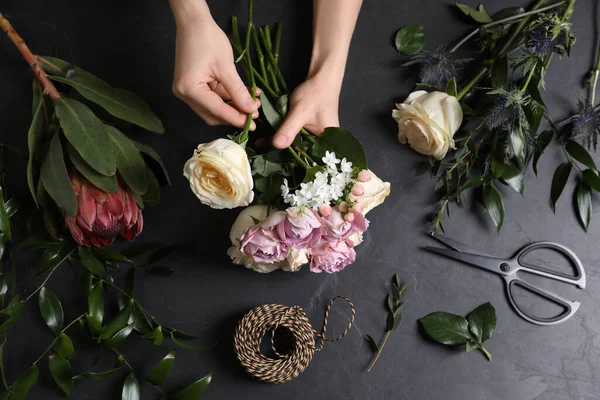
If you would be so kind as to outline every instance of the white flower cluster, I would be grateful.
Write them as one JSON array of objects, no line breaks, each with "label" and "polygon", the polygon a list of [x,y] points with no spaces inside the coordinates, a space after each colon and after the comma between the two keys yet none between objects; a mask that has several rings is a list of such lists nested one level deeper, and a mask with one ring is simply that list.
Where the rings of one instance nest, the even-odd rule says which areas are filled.
[{"label": "white flower cluster", "polygon": [[305,207],[317,209],[324,204],[329,204],[333,201],[342,197],[345,188],[355,180],[352,177],[352,163],[348,161],[344,158],[341,160],[337,158],[335,153],[326,151],[326,155],[321,159],[325,165],[324,170],[316,173],[313,181],[301,183],[300,188],[291,193],[286,179],[284,179],[281,189],[284,202],[289,204],[294,207]]}]

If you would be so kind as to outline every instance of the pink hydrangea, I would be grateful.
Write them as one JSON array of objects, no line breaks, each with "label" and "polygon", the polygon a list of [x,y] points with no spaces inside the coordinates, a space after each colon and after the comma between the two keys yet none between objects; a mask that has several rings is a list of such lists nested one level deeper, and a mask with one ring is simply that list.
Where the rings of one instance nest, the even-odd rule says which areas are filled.
[{"label": "pink hydrangea", "polygon": [[355,261],[356,255],[355,251],[351,242],[347,240],[339,240],[337,241],[326,241],[316,248],[309,250],[311,258],[310,268],[311,272],[318,273],[324,272],[329,273],[334,273],[342,271],[346,266],[351,264]]}]

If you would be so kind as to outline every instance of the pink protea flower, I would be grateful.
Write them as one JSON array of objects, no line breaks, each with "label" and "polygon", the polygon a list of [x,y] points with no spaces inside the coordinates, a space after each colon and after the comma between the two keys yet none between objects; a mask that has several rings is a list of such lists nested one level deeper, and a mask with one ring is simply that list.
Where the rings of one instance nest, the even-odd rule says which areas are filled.
[{"label": "pink protea flower", "polygon": [[142,231],[143,227],[142,211],[138,206],[130,190],[119,183],[117,192],[111,194],[103,191],[85,179],[79,172],[75,171],[70,174],[71,184],[78,202],[78,211],[76,216],[65,215],[65,222],[76,242],[84,246],[95,246],[101,248],[111,243],[120,234],[131,242]]},{"label": "pink protea flower", "polygon": [[356,255],[352,242],[348,240],[341,240],[337,241],[323,241],[319,247],[309,250],[310,260],[311,258],[310,268],[311,272],[318,273],[324,272],[329,273],[339,272],[355,261]]}]

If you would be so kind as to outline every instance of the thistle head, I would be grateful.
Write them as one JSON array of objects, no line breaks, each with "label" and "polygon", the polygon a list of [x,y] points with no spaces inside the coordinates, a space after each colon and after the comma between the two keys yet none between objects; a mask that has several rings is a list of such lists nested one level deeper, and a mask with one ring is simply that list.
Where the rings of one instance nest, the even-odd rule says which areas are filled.
[{"label": "thistle head", "polygon": [[577,114],[571,118],[571,136],[584,142],[589,147],[597,148],[598,137],[600,133],[600,118],[597,111],[595,111],[593,106],[587,101],[580,101],[578,114]]},{"label": "thistle head", "polygon": [[435,52],[423,51],[412,57],[410,61],[405,64],[405,66],[418,65],[420,67],[418,76],[421,83],[432,85],[443,88],[452,77],[456,75],[457,71],[462,65],[469,60],[457,58],[450,55],[444,47],[440,47]]},{"label": "thistle head", "polygon": [[486,114],[484,124],[490,131],[497,128],[508,129],[516,124],[527,124],[523,108],[529,103],[529,96],[517,89],[509,90],[499,89],[487,93],[491,96],[492,101]]},{"label": "thistle head", "polygon": [[541,17],[534,21],[526,33],[525,42],[525,46],[527,51],[532,54],[539,57],[545,57],[555,53],[561,56],[569,53],[571,47],[575,42],[575,37],[572,32],[570,24],[563,22],[556,12]]}]

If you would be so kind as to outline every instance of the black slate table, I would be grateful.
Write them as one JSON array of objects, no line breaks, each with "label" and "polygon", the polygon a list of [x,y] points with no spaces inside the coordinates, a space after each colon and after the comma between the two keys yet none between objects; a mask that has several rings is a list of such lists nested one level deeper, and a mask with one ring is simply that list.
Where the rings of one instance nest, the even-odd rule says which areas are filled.
[{"label": "black slate table", "polygon": [[[549,189],[553,170],[563,155],[552,147],[541,160],[539,178],[528,172],[524,197],[506,190],[507,222],[499,235],[475,204],[472,210],[456,208],[445,229],[455,238],[499,255],[507,255],[529,241],[546,239],[566,244],[579,254],[587,269],[588,285],[584,292],[557,285],[555,290],[582,302],[581,310],[569,322],[553,327],[535,327],[516,316],[507,303],[500,278],[426,253],[421,248],[428,243],[426,217],[431,210],[433,181],[414,177],[414,165],[421,157],[397,143],[395,122],[390,118],[393,106],[413,88],[392,45],[393,34],[403,24],[424,24],[430,49],[470,31],[470,26],[458,19],[446,0],[367,0],[363,6],[350,53],[341,102],[341,122],[361,139],[371,160],[371,168],[392,184],[392,193],[384,205],[369,214],[372,226],[353,266],[338,274],[280,273],[261,275],[230,263],[226,254],[229,229],[238,211],[215,211],[199,204],[180,171],[197,144],[231,133],[230,127],[210,128],[170,93],[176,31],[167,0],[75,1],[3,1],[0,7],[36,53],[55,52],[119,87],[131,89],[147,100],[166,124],[165,135],[145,138],[162,154],[174,184],[164,190],[160,206],[145,210],[146,229],[139,240],[182,244],[182,251],[168,262],[176,271],[172,279],[138,275],[137,297],[160,321],[200,335],[206,344],[218,342],[218,346],[203,352],[179,351],[168,389],[176,390],[214,369],[214,379],[205,399],[490,399],[531,400],[600,399],[600,221],[595,213],[589,234],[579,228],[568,195],[561,199],[555,216],[549,207]],[[310,367],[297,380],[281,385],[266,385],[247,376],[234,358],[231,342],[234,327],[244,313],[258,304],[275,303],[303,306],[317,328],[327,301],[338,293],[350,297],[357,306],[356,324],[347,337],[316,354]],[[573,22],[578,41],[570,58],[555,61],[547,77],[547,102],[554,118],[564,117],[575,106],[583,75],[592,67],[599,7],[594,0],[578,0]],[[426,340],[419,331],[417,319],[433,311],[442,310],[464,314],[488,300],[497,308],[498,327],[486,347],[495,357],[490,363],[480,354],[452,350]],[[25,153],[30,108],[31,74],[10,42],[4,37],[0,41],[0,102],[1,138]],[[310,51],[311,27],[311,1],[256,1],[256,23],[285,22],[282,63],[284,72],[296,85],[306,72]],[[17,327],[10,333],[5,358],[9,380],[15,380],[52,340],[35,307],[29,307]],[[372,353],[364,335],[368,333],[380,338],[385,322],[384,297],[392,274],[413,282],[402,328],[391,337],[374,371],[366,372]],[[57,272],[50,285],[65,303],[66,320],[79,314],[86,301],[73,288],[77,283],[68,267]],[[104,382],[86,381],[75,386],[73,399],[119,399],[124,372]],[[132,340],[124,352],[144,374],[168,351],[141,340]],[[210,2],[215,19],[225,27],[231,14],[245,18],[245,0],[214,0]],[[26,193],[24,158],[9,152],[9,189],[14,193]],[[50,400],[62,397],[44,365],[39,384],[28,398]],[[83,368],[96,356],[92,345],[77,348],[75,367]],[[348,319],[341,307],[332,313],[331,330],[342,329]],[[526,0],[483,1],[491,11],[510,5],[526,5]],[[156,398],[156,392],[147,384],[142,384],[142,399]],[[19,264],[21,277],[31,265]]]}]

